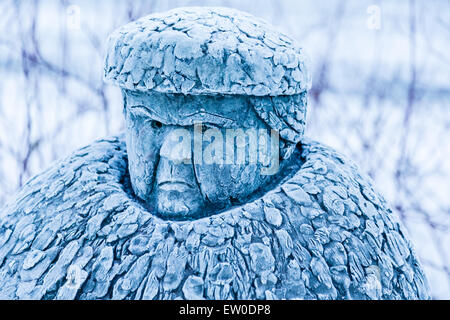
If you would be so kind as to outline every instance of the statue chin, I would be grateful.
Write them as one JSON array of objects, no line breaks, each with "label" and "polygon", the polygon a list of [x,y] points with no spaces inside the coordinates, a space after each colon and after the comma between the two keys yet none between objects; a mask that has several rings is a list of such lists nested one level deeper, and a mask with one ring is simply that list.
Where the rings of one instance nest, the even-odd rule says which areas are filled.
[{"label": "statue chin", "polygon": [[156,204],[158,215],[163,218],[176,219],[193,219],[203,217],[202,209],[204,206],[204,201],[199,191],[184,185],[176,184],[167,184],[160,186],[155,190],[156,196]]}]

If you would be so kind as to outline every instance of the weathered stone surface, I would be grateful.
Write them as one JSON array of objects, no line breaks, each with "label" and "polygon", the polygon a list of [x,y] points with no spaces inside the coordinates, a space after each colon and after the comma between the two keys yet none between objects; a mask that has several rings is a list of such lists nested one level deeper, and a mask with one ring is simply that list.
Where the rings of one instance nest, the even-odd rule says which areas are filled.
[{"label": "weathered stone surface", "polygon": [[[283,203],[285,208],[277,207],[283,222],[281,228],[263,219],[255,220],[252,215],[245,216],[239,207],[210,217],[192,221],[166,222],[150,214],[149,219],[140,220],[133,217],[148,211],[133,199],[129,187],[120,183],[114,188],[107,188],[111,181],[123,181],[127,177],[125,148],[122,138],[114,138],[107,141],[99,141],[87,148],[84,157],[85,163],[74,170],[72,166],[80,156],[75,155],[61,162],[58,170],[62,176],[67,169],[75,172],[75,177],[99,163],[107,163],[113,157],[123,160],[117,170],[91,174],[92,181],[100,181],[97,188],[107,190],[106,197],[113,195],[128,206],[109,206],[107,212],[102,204],[93,204],[89,214],[77,222],[79,217],[69,213],[57,223],[60,235],[55,237],[52,232],[41,232],[48,229],[46,221],[55,221],[52,210],[41,211],[39,216],[24,213],[19,204],[12,203],[6,210],[11,213],[1,220],[0,231],[8,225],[15,225],[22,230],[27,230],[21,221],[35,225],[35,239],[26,240],[31,243],[41,243],[37,247],[46,249],[40,250],[32,246],[17,254],[12,254],[12,249],[23,239],[10,232],[4,234],[0,250],[6,256],[0,267],[1,283],[11,283],[16,285],[0,287],[0,297],[30,299],[53,298],[64,299],[113,298],[162,299],[172,292],[180,289],[186,299],[223,297],[234,298],[337,298],[389,299],[394,298],[429,298],[427,283],[409,243],[402,234],[398,224],[383,224],[383,215],[391,214],[377,195],[378,208],[368,215],[362,210],[359,216],[362,222],[346,234],[333,220],[324,219],[320,221],[303,216],[297,201],[302,198],[287,195],[285,191],[304,189],[302,184],[294,188],[307,169],[310,158],[322,158],[342,167],[344,183],[322,181],[318,186],[337,186],[348,190],[346,183],[352,184],[357,181],[357,171],[351,163],[340,164],[340,157],[333,151],[316,143],[305,140],[302,145],[304,163],[299,162],[294,175],[272,193],[262,196],[263,201],[257,200],[263,213],[265,204]],[[107,243],[108,234],[92,233],[92,238],[86,235],[90,219],[100,214],[106,217],[99,229],[110,226],[111,233],[117,220],[137,222],[138,226],[134,233]],[[26,203],[51,208],[59,204],[64,195],[42,201],[36,194],[49,178],[49,173],[45,172],[35,179]],[[84,191],[81,184],[72,184],[64,190],[65,201],[76,204],[80,199],[95,195],[96,190]],[[79,266],[79,280],[69,282],[74,266]],[[208,235],[225,239],[221,242],[201,241]],[[286,291],[276,290],[279,281]],[[299,152],[292,155],[300,159]],[[224,221],[230,221],[231,225],[224,225]],[[43,235],[54,240],[48,242]],[[336,215],[325,211],[324,215]],[[344,211],[343,217],[350,215]],[[301,219],[290,219],[295,216]]]},{"label": "weathered stone surface", "polygon": [[186,280],[184,284],[182,289],[184,296],[187,300],[203,300],[204,298],[203,291],[204,286],[204,282],[202,278],[197,276],[189,276]]},{"label": "weathered stone surface", "polygon": [[[291,40],[255,18],[231,9],[195,9],[176,9],[165,14],[149,16],[123,27],[112,35],[105,75],[124,88],[127,123],[127,139],[122,135],[101,140],[81,149],[28,182],[15,199],[0,212],[0,299],[391,299],[428,299],[430,295],[428,285],[415,253],[399,220],[354,164],[333,150],[303,137],[306,112],[306,91],[309,81],[303,54]],[[242,126],[246,128],[275,129],[280,133],[282,166],[278,175],[263,178],[247,165],[203,167],[194,163],[171,167],[162,150],[172,150],[163,137],[175,127],[189,127],[199,120],[224,128]],[[208,113],[199,109],[199,105],[209,107]],[[154,195],[158,199],[156,207],[151,205]],[[170,186],[166,194],[163,189],[168,181]],[[151,104],[151,108],[142,108],[143,104]],[[210,206],[197,205],[209,201]]]},{"label": "weathered stone surface", "polygon": [[280,212],[277,208],[271,207],[264,207],[265,217],[266,221],[275,226],[276,227],[282,226],[281,225],[283,220]]},{"label": "weathered stone surface", "polygon": [[275,31],[267,22],[240,11],[229,8],[196,8],[178,8],[163,14],[149,15],[118,29],[110,36],[104,73],[106,79],[130,90],[152,90],[163,93],[204,94],[243,94],[255,96],[272,96],[297,94],[305,91],[311,86],[311,78],[306,66],[308,59],[294,40],[283,34]]}]

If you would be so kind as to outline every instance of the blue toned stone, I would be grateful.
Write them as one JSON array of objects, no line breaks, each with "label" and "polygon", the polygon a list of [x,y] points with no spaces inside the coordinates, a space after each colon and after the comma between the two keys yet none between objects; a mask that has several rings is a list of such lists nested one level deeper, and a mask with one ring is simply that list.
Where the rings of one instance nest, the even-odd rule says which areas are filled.
[{"label": "blue toned stone", "polygon": [[[306,123],[307,95],[311,80],[303,50],[291,39],[260,19],[234,9],[220,8],[181,8],[164,13],[147,16],[118,29],[110,37],[104,71],[105,79],[121,87],[124,99],[125,134],[99,140],[79,150],[32,179],[0,213],[0,299],[392,299],[430,299],[430,293],[427,281],[414,250],[399,220],[353,163],[332,149],[304,137]],[[279,144],[273,147],[279,167],[266,175],[267,163],[250,161],[252,152],[238,162],[225,163],[218,150],[211,151],[219,161],[206,163],[204,150],[219,139],[229,129],[275,131]],[[181,148],[171,136],[181,129],[191,150]],[[254,148],[249,136],[230,148],[238,159],[238,147]],[[197,150],[195,134],[203,134]]]},{"label": "blue toned stone", "polygon": [[184,296],[187,300],[202,300],[204,299],[203,292],[203,288],[204,282],[202,278],[197,276],[189,276],[186,280],[184,284],[182,289]]},{"label": "blue toned stone", "polygon": [[250,246],[249,251],[251,262],[251,267],[256,274],[261,275],[263,272],[272,271],[274,267],[275,260],[270,250],[270,248],[260,243],[252,243]]}]

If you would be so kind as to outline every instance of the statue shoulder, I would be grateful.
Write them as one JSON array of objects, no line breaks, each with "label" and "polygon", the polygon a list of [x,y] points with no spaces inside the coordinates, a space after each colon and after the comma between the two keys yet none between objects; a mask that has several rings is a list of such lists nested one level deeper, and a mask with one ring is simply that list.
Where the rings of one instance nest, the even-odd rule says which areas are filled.
[{"label": "statue shoulder", "polygon": [[297,243],[302,248],[298,251],[308,258],[310,271],[326,293],[333,298],[333,291],[329,289],[331,283],[349,297],[361,299],[392,299],[396,298],[405,299],[429,298],[429,288],[416,254],[413,250],[406,230],[396,214],[391,209],[383,197],[374,189],[370,178],[362,173],[355,164],[331,148],[313,141],[305,140],[302,145],[303,164],[293,177],[281,186],[282,196],[289,200],[290,205],[284,204],[284,212],[291,223],[299,230]]},{"label": "statue shoulder", "polygon": [[69,254],[70,248],[75,249],[76,243],[70,244],[72,239],[79,239],[84,231],[90,210],[97,205],[113,190],[122,187],[121,182],[126,173],[126,158],[125,145],[123,135],[99,140],[75,152],[66,158],[55,163],[48,169],[29,180],[18,193],[0,212],[0,276],[5,282],[5,286],[0,292],[1,297],[10,297],[7,284],[11,282],[11,290],[16,291],[17,283],[16,275],[19,274],[31,281],[40,277],[39,270],[35,270],[33,267],[48,260],[48,266],[58,254],[62,254],[59,249],[66,245]]},{"label": "statue shoulder", "polygon": [[89,184],[98,183],[101,178],[112,179],[121,179],[126,170],[126,156],[125,145],[123,141],[123,136],[119,136],[98,140],[91,144],[78,150],[70,155],[68,157],[53,164],[46,170],[30,179],[8,203],[3,209],[0,209],[0,223],[3,224],[10,219],[18,218],[22,216],[28,216],[43,207],[54,207],[53,209],[63,209],[60,205],[68,206],[64,203],[67,198],[71,198],[70,193],[82,192],[89,193]]}]

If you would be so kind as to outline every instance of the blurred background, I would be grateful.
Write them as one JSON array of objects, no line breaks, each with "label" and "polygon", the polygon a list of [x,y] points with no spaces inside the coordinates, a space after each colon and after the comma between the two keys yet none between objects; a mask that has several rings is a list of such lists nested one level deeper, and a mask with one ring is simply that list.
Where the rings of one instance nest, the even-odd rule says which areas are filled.
[{"label": "blurred background", "polygon": [[117,27],[144,15],[181,6],[223,6],[234,7],[264,18],[300,42],[310,55],[313,80],[310,100],[307,135],[337,149],[351,158],[374,180],[377,188],[387,199],[406,225],[430,281],[434,299],[450,299],[450,105],[450,2],[446,0],[353,0],[341,1],[319,0],[219,0],[215,1],[137,0],[0,0],[0,208],[32,176],[51,166],[52,162],[97,139],[123,130],[122,101],[119,89],[105,85],[102,81],[104,49],[108,34]]}]

